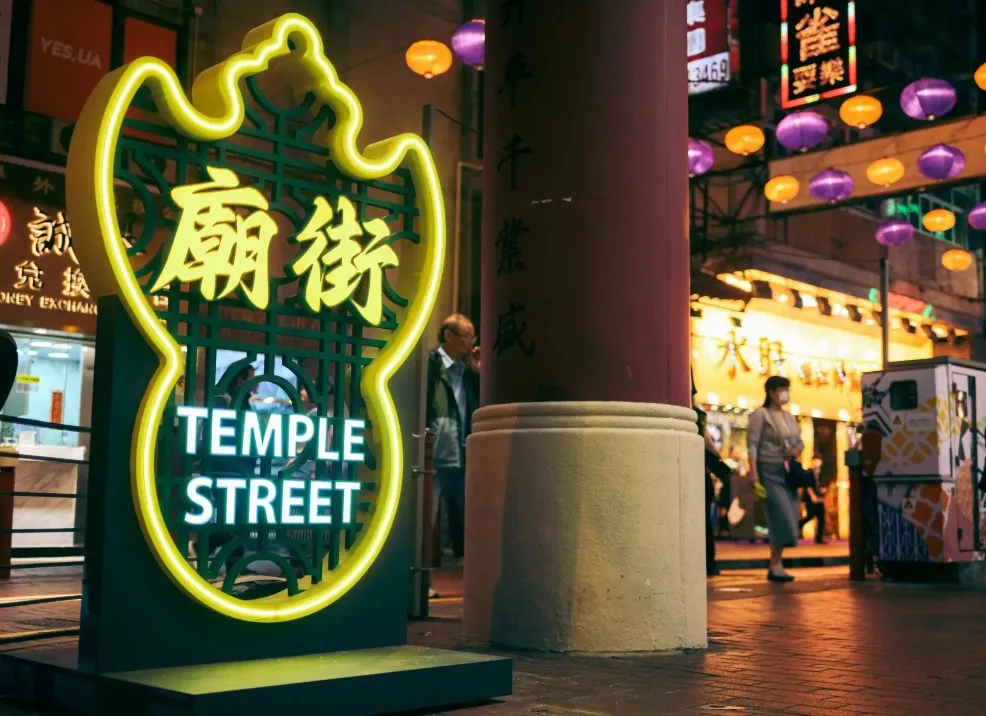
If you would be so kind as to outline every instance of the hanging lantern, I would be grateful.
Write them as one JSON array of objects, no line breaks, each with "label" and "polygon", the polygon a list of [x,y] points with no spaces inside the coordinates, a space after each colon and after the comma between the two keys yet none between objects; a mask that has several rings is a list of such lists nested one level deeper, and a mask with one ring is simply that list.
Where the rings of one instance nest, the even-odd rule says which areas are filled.
[{"label": "hanging lantern", "polygon": [[943,254],[941,259],[943,267],[950,271],[963,271],[969,268],[973,262],[973,258],[971,253],[963,249],[950,249]]},{"label": "hanging lantern", "polygon": [[901,161],[895,158],[884,157],[870,164],[867,169],[867,178],[874,184],[885,187],[889,187],[899,181],[905,175],[905,166]]},{"label": "hanging lantern", "polygon": [[975,82],[980,89],[986,90],[986,63],[979,66],[974,75]]},{"label": "hanging lantern", "polygon": [[883,115],[882,103],[874,97],[863,95],[857,95],[847,99],[840,107],[840,117],[846,125],[862,129],[875,123]]},{"label": "hanging lantern", "polygon": [[814,111],[801,111],[791,113],[779,122],[776,131],[776,136],[779,142],[787,149],[804,151],[819,144],[827,135],[829,127],[824,117]]},{"label": "hanging lantern", "polygon": [[969,212],[967,216],[969,225],[978,230],[982,231],[986,231],[986,203],[980,203],[973,207]]},{"label": "hanging lantern", "polygon": [[919,171],[926,177],[937,180],[952,178],[960,174],[965,168],[965,156],[961,151],[954,147],[944,144],[938,144],[924,151],[919,157],[917,162]]},{"label": "hanging lantern", "polygon": [[957,93],[954,87],[945,80],[933,78],[923,78],[911,83],[905,87],[900,96],[900,107],[911,118],[930,121],[945,115],[954,107],[957,97]]},{"label": "hanging lantern", "polygon": [[786,203],[797,196],[800,190],[800,185],[798,181],[795,177],[787,175],[782,175],[773,178],[767,182],[764,188],[764,193],[767,199],[773,202]]},{"label": "hanging lantern", "polygon": [[901,246],[909,241],[913,238],[915,231],[913,226],[907,221],[900,219],[890,219],[880,224],[876,230],[875,237],[878,243],[884,246],[891,247]]},{"label": "hanging lantern", "polygon": [[939,233],[947,231],[955,226],[956,218],[954,213],[944,208],[933,210],[925,214],[922,219],[922,223],[925,229],[933,233]]},{"label": "hanging lantern", "polygon": [[854,188],[854,181],[849,174],[841,170],[830,168],[815,175],[809,182],[809,189],[812,196],[820,201],[837,202],[845,199],[850,196]]},{"label": "hanging lantern", "polygon": [[706,142],[690,138],[688,144],[688,155],[689,175],[694,176],[706,173],[713,166],[715,157],[713,148]]},{"label": "hanging lantern", "polygon": [[451,40],[452,49],[457,57],[465,64],[480,70],[484,66],[485,47],[485,19],[473,19],[460,26],[453,32]]},{"label": "hanging lantern", "polygon": [[448,47],[441,42],[430,40],[417,41],[409,47],[406,53],[406,63],[411,70],[427,79],[443,74],[449,70],[453,62],[452,54]]},{"label": "hanging lantern", "polygon": [[0,202],[0,247],[6,242],[10,235],[12,228],[12,220],[8,207],[2,202]]},{"label": "hanging lantern", "polygon": [[765,137],[763,132],[760,128],[753,125],[743,125],[732,128],[725,136],[725,145],[731,152],[745,156],[758,151],[763,145],[765,141]]}]

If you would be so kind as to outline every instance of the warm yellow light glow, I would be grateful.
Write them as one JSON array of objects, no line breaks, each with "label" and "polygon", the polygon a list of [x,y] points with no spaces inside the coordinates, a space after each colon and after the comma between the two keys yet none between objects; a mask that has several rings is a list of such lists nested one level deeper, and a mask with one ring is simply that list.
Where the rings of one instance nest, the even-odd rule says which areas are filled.
[{"label": "warm yellow light glow", "polygon": [[850,421],[850,415],[848,411],[844,409],[838,411],[838,419],[841,421],[846,422]]},{"label": "warm yellow light glow", "polygon": [[[402,439],[389,381],[417,343],[437,298],[445,252],[444,207],[437,171],[427,144],[417,135],[405,134],[373,143],[360,152],[356,143],[363,121],[361,105],[324,55],[322,40],[312,22],[297,14],[286,14],[246,34],[241,51],[196,78],[188,101],[173,70],[161,60],[144,57],[105,75],[86,103],[75,130],[68,159],[67,200],[80,256],[84,255],[86,276],[93,295],[119,295],[132,319],[159,359],[159,365],[143,398],[131,445],[131,474],[136,512],[151,550],[172,579],[191,597],[226,616],[257,622],[278,622],[304,617],[335,602],[362,578],[381,551],[397,512],[403,473]],[[366,403],[380,460],[376,505],[356,545],[339,567],[317,585],[308,578],[299,580],[301,594],[243,601],[212,586],[184,558],[169,533],[159,504],[155,473],[158,434],[167,401],[183,370],[182,352],[145,297],[128,258],[115,209],[113,166],[124,117],[139,89],[148,87],[165,121],[194,142],[212,142],[235,134],[243,123],[246,108],[239,87],[243,78],[267,71],[276,60],[274,70],[298,91],[311,91],[331,109],[336,121],[326,139],[330,155],[341,173],[365,181],[386,177],[403,165],[409,168],[417,193],[423,253],[420,284],[395,335],[363,373],[360,389]]]},{"label": "warm yellow light glow", "polygon": [[848,125],[862,129],[875,123],[882,115],[882,103],[874,97],[862,95],[855,95],[844,102],[840,108],[840,118]]},{"label": "warm yellow light glow", "polygon": [[760,150],[764,144],[765,138],[763,131],[760,128],[753,125],[740,125],[728,131],[724,138],[724,142],[728,150],[736,154],[747,156]]},{"label": "warm yellow light glow", "polygon": [[726,273],[717,275],[717,278],[725,283],[748,293],[752,292],[752,282],[734,274]]},{"label": "warm yellow light glow", "polygon": [[868,166],[866,171],[867,177],[872,183],[879,186],[888,187],[894,184],[902,179],[905,173],[905,165],[898,159],[889,157],[885,157],[875,161]]},{"label": "warm yellow light glow", "polygon": [[941,260],[943,267],[950,271],[962,271],[970,268],[973,262],[973,258],[971,253],[962,249],[950,249],[943,254]]},{"label": "warm yellow light glow", "polygon": [[800,185],[798,181],[794,176],[782,175],[771,179],[765,184],[764,193],[767,199],[774,202],[786,203],[797,196],[800,190]]},{"label": "warm yellow light glow", "polygon": [[789,406],[789,410],[791,414],[796,416],[800,415],[801,411],[800,406],[792,402]]},{"label": "warm yellow light glow", "polygon": [[817,409],[812,409],[810,415],[814,418],[818,418],[822,417],[822,413],[821,410]]},{"label": "warm yellow light glow", "polygon": [[451,68],[453,60],[452,52],[445,44],[432,40],[417,41],[409,47],[406,53],[406,63],[411,70],[427,79],[443,74]]},{"label": "warm yellow light glow", "polygon": [[948,209],[938,208],[923,215],[922,222],[924,228],[935,233],[947,231],[955,226],[956,220],[955,214]]},{"label": "warm yellow light glow", "polygon": [[975,72],[974,77],[975,82],[980,89],[986,90],[986,62],[985,64],[980,65]]}]

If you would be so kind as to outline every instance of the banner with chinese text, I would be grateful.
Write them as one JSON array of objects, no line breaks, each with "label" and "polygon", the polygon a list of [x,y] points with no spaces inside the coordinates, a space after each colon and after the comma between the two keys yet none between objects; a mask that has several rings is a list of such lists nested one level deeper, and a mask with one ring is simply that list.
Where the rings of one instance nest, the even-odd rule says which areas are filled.
[{"label": "banner with chinese text", "polygon": [[733,70],[731,57],[730,26],[729,14],[734,11],[733,6],[737,3],[726,0],[689,0],[686,6],[687,28],[687,46],[689,94],[699,94],[724,87],[730,82]]},{"label": "banner with chinese text", "polygon": [[855,22],[855,2],[851,0],[781,0],[781,104],[783,108],[793,108],[837,96],[855,92],[857,88],[856,33]]}]

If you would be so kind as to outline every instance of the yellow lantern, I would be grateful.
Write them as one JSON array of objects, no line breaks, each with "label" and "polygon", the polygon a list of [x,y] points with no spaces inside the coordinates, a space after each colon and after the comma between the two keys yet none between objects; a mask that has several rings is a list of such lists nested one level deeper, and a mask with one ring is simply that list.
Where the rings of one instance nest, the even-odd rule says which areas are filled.
[{"label": "yellow lantern", "polygon": [[962,271],[967,269],[973,264],[973,258],[971,253],[962,249],[951,249],[942,254],[942,264],[948,271]]},{"label": "yellow lantern", "polygon": [[406,62],[409,68],[416,73],[428,79],[446,72],[452,67],[453,58],[451,50],[443,43],[431,40],[417,41],[409,47],[406,53]]},{"label": "yellow lantern", "polygon": [[905,170],[904,164],[896,158],[885,157],[871,163],[867,169],[867,177],[873,183],[880,186],[888,187],[897,182],[904,176]]},{"label": "yellow lantern", "polygon": [[848,125],[861,129],[874,124],[882,115],[882,104],[878,99],[864,95],[858,95],[847,99],[840,107],[840,118]]},{"label": "yellow lantern", "polygon": [[767,182],[764,189],[764,193],[767,199],[773,202],[786,203],[797,196],[801,186],[795,177],[787,175],[782,175],[773,178]]},{"label": "yellow lantern", "polygon": [[956,220],[954,213],[946,209],[935,209],[925,214],[922,220],[923,226],[930,232],[937,233],[947,231],[955,226]]},{"label": "yellow lantern", "polygon": [[764,145],[765,139],[764,133],[760,128],[753,125],[740,125],[730,130],[725,136],[725,144],[728,150],[736,154],[746,156],[757,151]]},{"label": "yellow lantern", "polygon": [[979,66],[979,67],[974,74],[974,78],[975,82],[981,90],[986,90],[986,63]]}]

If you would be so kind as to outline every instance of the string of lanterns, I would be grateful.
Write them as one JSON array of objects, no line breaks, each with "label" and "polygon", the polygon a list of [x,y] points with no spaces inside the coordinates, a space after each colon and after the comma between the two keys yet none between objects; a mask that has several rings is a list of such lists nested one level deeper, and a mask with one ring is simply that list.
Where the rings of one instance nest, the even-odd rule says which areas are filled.
[{"label": "string of lanterns", "polygon": [[442,42],[435,40],[423,40],[413,43],[406,51],[405,60],[408,67],[414,72],[429,80],[448,71],[453,63],[453,54],[466,65],[478,69],[483,69],[485,57],[485,19],[473,19],[458,27],[453,33],[451,39],[452,50]]}]

